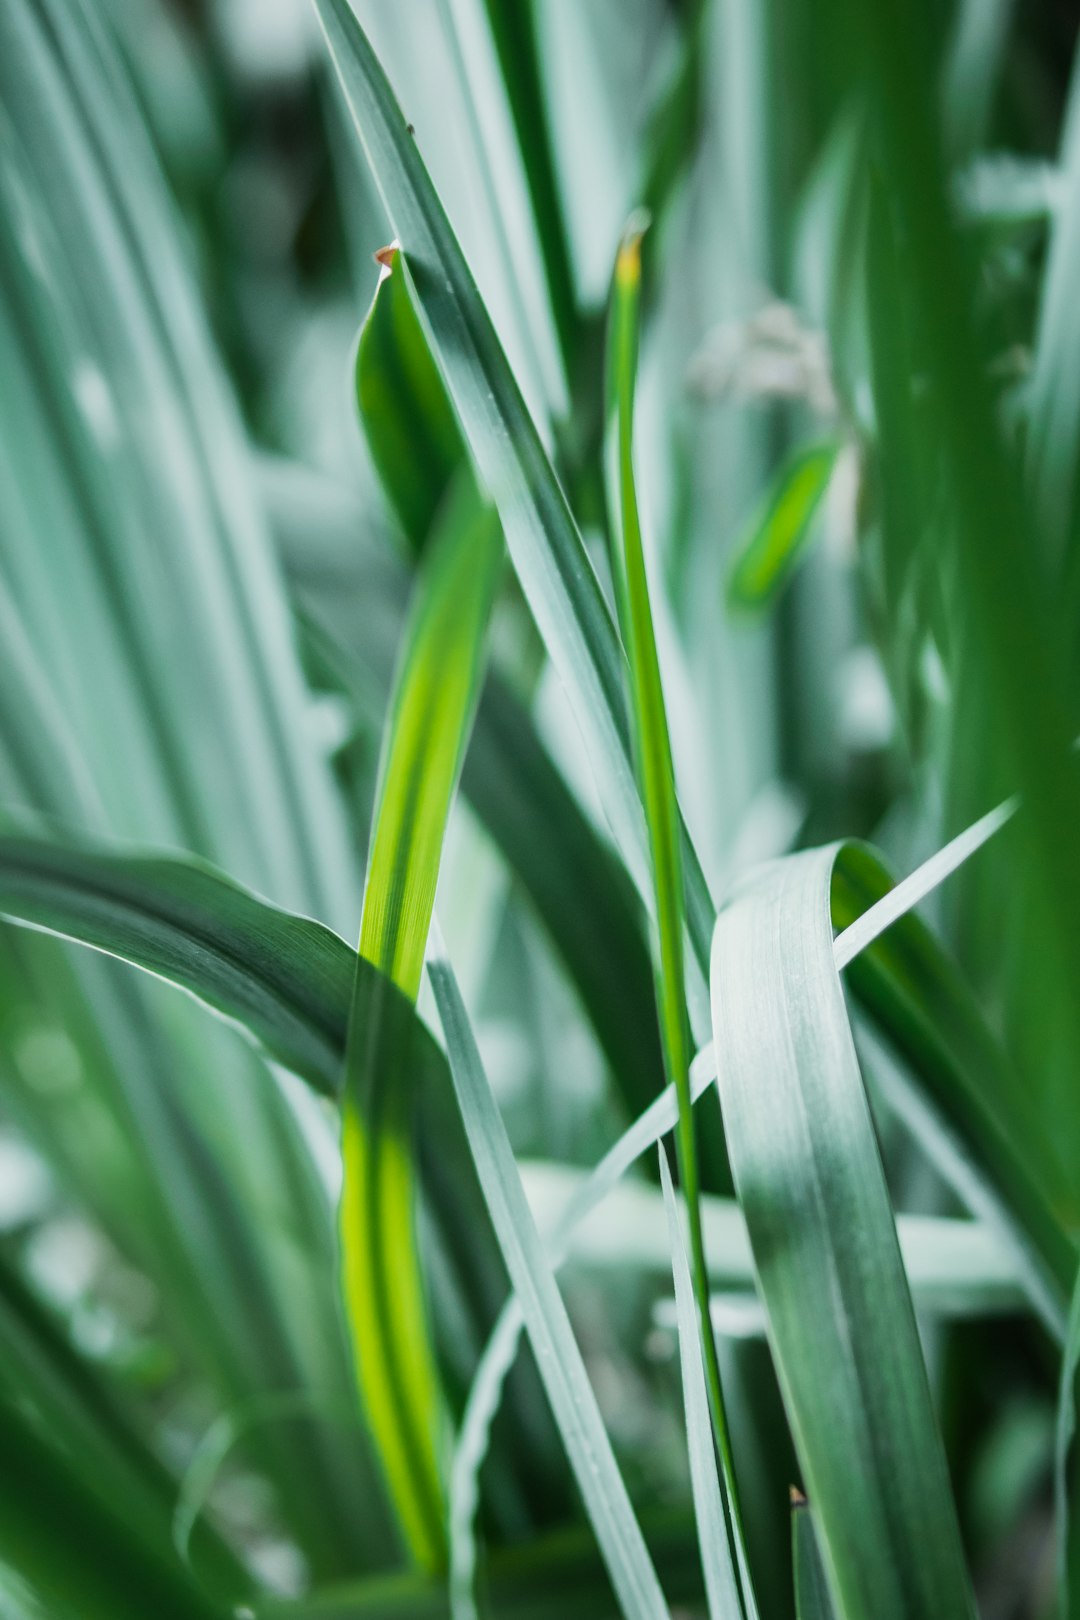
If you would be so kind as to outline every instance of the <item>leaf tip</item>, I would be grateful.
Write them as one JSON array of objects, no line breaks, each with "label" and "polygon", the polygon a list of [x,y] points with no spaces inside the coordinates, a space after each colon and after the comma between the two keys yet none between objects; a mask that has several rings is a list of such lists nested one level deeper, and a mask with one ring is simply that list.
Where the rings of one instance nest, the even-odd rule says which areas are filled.
[{"label": "leaf tip", "polygon": [[400,243],[396,238],[393,242],[376,250],[373,255],[374,261],[381,269],[381,279],[384,279],[391,274],[400,249]]},{"label": "leaf tip", "polygon": [[640,207],[632,213],[623,231],[616,260],[616,278],[623,285],[636,285],[640,279],[641,265],[641,242],[651,223],[651,216],[648,210]]}]

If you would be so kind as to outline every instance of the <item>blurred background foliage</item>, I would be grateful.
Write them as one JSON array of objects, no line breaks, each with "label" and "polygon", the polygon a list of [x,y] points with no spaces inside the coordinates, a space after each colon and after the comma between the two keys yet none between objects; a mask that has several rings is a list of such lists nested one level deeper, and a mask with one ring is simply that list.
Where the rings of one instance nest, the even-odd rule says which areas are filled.
[{"label": "blurred background foliage", "polygon": [[[630,210],[648,207],[635,449],[649,579],[680,802],[712,895],[721,899],[756,863],[837,838],[869,838],[904,873],[1017,787],[1032,793],[1037,838],[1017,824],[925,907],[1010,1055],[992,1103],[1066,1231],[1080,1222],[1076,864],[1071,768],[1045,763],[1077,726],[1080,403],[1080,118],[1074,6],[962,0],[914,23],[944,165],[924,172],[889,46],[904,8],[723,0],[356,0],[608,593],[614,601],[603,462],[605,309],[616,246]],[[465,455],[453,425],[416,473],[385,423],[388,351],[355,349],[392,232],[306,0],[8,0],[0,27],[0,795],[15,821],[199,855],[275,903],[357,938],[383,725],[412,577]],[[356,1401],[335,1277],[335,1117],[223,1023],[126,967],[5,923],[0,931],[0,1371],[5,1396],[0,1615],[203,1614],[242,1604],[298,1615],[443,1613],[441,1589],[400,1574],[404,1553]],[[604,818],[583,740],[509,569],[493,617],[491,667],[440,874],[439,916],[517,1155],[586,1169],[663,1085],[642,912]],[[1055,1612],[1051,1485],[1058,1351],[1016,1303],[985,1318],[923,1321],[923,1339],[969,1563],[987,1620]],[[634,1256],[640,1233],[615,1216],[566,1278],[566,1297],[600,1404],[670,1595],[701,1607],[666,1267]],[[498,1614],[607,1613],[612,1601],[528,1358],[495,1432],[483,1503],[488,1595]],[[799,1476],[759,1319],[734,1305],[720,1351],[762,1615],[792,1613],[787,1486]],[[506,1284],[464,1227],[458,1256],[425,1231],[442,1380],[457,1416]],[[868,1047],[865,1058],[894,1204],[906,1214],[954,1216],[958,1201],[887,1102],[889,1057]],[[965,462],[965,433],[983,409],[1005,448],[1000,470]],[[918,210],[939,183],[951,234],[935,305],[934,225]],[[978,567],[984,517],[1018,547],[1016,568]],[[730,1189],[718,1128],[701,1127],[705,1189]],[[938,370],[955,289],[970,297],[970,332]]]}]

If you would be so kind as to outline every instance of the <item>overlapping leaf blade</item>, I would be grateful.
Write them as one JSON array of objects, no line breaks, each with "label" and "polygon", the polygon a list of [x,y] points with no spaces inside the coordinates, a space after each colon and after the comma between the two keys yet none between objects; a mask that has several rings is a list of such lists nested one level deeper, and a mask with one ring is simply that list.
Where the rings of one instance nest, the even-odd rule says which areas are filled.
[{"label": "overlapping leaf blade", "polygon": [[769,1336],[795,1442],[820,1525],[830,1580],[840,1615],[914,1616],[974,1613],[948,1477],[879,1152],[833,955],[830,898],[836,849],[824,849],[779,861],[743,889],[717,920],[712,967],[713,1012],[720,1092],[737,1190],[744,1211],[769,1324]]},{"label": "overlapping leaf blade", "polygon": [[[508,548],[534,617],[569,695],[602,788],[605,808],[624,856],[643,890],[647,889],[644,828],[632,771],[622,689],[622,657],[612,618],[587,553],[459,247],[380,66],[347,0],[314,0],[359,133],[404,253],[428,335],[483,483],[500,514]],[[684,846],[688,890],[687,916],[697,964],[704,970],[712,907],[692,850]]]},{"label": "overlapping leaf blade", "polygon": [[433,955],[428,970],[444,1031],[456,1094],[485,1197],[552,1407],[609,1574],[627,1620],[667,1620],[667,1606],[607,1436],[568,1317],[527,1203],[509,1141],[486,1077],[452,968],[443,954]]},{"label": "overlapping leaf blade", "polygon": [[426,1320],[416,1231],[412,1141],[415,1081],[414,1020],[406,1014],[419,989],[445,831],[483,673],[486,628],[503,553],[495,515],[466,484],[445,512],[418,576],[385,734],[360,931],[359,955],[402,992],[396,999],[384,993],[384,981],[358,972],[350,1022],[343,1122],[344,1180],[340,1213],[343,1289],[366,1411],[410,1553],[422,1566],[436,1569],[446,1556],[440,1460],[441,1395]]}]

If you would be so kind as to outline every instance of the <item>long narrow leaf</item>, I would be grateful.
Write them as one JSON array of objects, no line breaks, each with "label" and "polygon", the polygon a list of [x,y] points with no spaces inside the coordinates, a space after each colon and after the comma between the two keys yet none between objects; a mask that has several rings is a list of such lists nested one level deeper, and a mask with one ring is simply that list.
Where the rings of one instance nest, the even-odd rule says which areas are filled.
[{"label": "long narrow leaf", "polygon": [[440,506],[456,476],[463,470],[470,477],[466,448],[446,396],[445,387],[428,348],[403,275],[392,273],[396,251],[390,247],[358,340],[355,375],[357,402],[361,421],[380,480],[413,552],[418,556],[430,536]]},{"label": "long narrow leaf", "polygon": [[631,713],[636,767],[646,816],[656,923],[654,970],[665,1070],[680,1103],[676,1141],[679,1172],[688,1210],[693,1277],[711,1413],[726,1484],[725,1511],[731,1514],[732,1536],[741,1544],[742,1532],[730,1438],[709,1307],[707,1273],[701,1224],[698,1153],[689,1084],[690,1049],[683,948],[684,901],[678,813],[670,739],[649,595],[634,471],[634,418],[641,283],[641,238],[648,221],[631,221],[618,251],[613,282],[608,347],[608,393],[614,426],[609,461],[610,500],[619,538],[616,569],[620,620],[629,661],[628,705]]},{"label": "long narrow leaf", "polygon": [[835,466],[841,445],[832,440],[800,449],[782,465],[749,532],[739,548],[728,586],[728,602],[737,609],[758,612],[770,606],[790,577],[810,536],[812,525]]},{"label": "long narrow leaf", "polygon": [[[425,322],[430,341],[485,486],[500,513],[508,549],[539,628],[573,704],[620,848],[644,890],[647,867],[644,827],[632,769],[623,698],[622,660],[617,634],[593,568],[460,249],[387,80],[347,0],[313,0],[350,108],[403,252],[401,256]],[[713,909],[700,870],[684,837],[688,920],[697,964],[704,974]]]},{"label": "long narrow leaf", "polygon": [[796,1620],[834,1620],[834,1611],[823,1566],[815,1525],[806,1499],[792,1489],[792,1545],[796,1611]]},{"label": "long narrow leaf", "polygon": [[667,1620],[668,1612],[653,1565],[619,1471],[570,1323],[529,1208],[506,1132],[485,1074],[453,971],[444,955],[433,953],[427,967],[443,1027],[456,1094],[488,1206],[559,1428],[613,1585],[627,1620]]},{"label": "long narrow leaf", "polygon": [[[411,1048],[413,1021],[384,990],[384,981],[358,971],[347,1055],[343,1132],[344,1178],[340,1215],[344,1296],[366,1411],[409,1549],[420,1566],[436,1569],[445,1558],[444,1510],[439,1454],[441,1393],[429,1339],[418,1253],[412,1163],[415,1070]],[[410,1003],[418,993],[445,831],[482,677],[487,622],[503,553],[495,515],[464,487],[445,515],[420,572],[386,731],[360,930],[359,958],[376,966]]]},{"label": "long narrow leaf", "polygon": [[740,1578],[733,1561],[727,1528],[727,1519],[713,1445],[706,1374],[700,1346],[700,1326],[689,1262],[665,1148],[660,1148],[660,1166],[662,1190],[667,1213],[674,1282],[682,1380],[692,1486],[704,1576],[711,1620],[741,1620],[744,1610],[740,1595]]},{"label": "long narrow leaf", "polygon": [[833,954],[830,893],[837,850],[826,848],[778,862],[744,890],[719,917],[714,942],[712,989],[720,1091],[737,1190],[744,1211],[769,1324],[769,1337],[797,1449],[820,1523],[830,1581],[842,1616],[906,1617],[974,1614],[944,1458],[879,1154]]},{"label": "long narrow leaf", "polygon": [[8,832],[0,834],[0,912],[14,920],[81,942],[174,983],[250,1033],[266,1050],[328,1096],[339,1091],[354,960],[347,944],[321,924],[288,913],[260,899],[194,857],[120,853],[83,842]]}]

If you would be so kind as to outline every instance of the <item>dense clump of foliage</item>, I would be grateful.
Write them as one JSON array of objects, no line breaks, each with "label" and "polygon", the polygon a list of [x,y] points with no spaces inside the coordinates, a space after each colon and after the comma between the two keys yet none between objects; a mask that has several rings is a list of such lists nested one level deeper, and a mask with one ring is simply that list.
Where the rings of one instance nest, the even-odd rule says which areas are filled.
[{"label": "dense clump of foliage", "polygon": [[1080,99],[1069,8],[756,0],[274,0],[3,0],[0,41],[0,1614],[6,1620],[345,1620],[396,1616],[899,1620],[1080,1614],[1073,1438],[1080,1339],[1080,774]]}]

